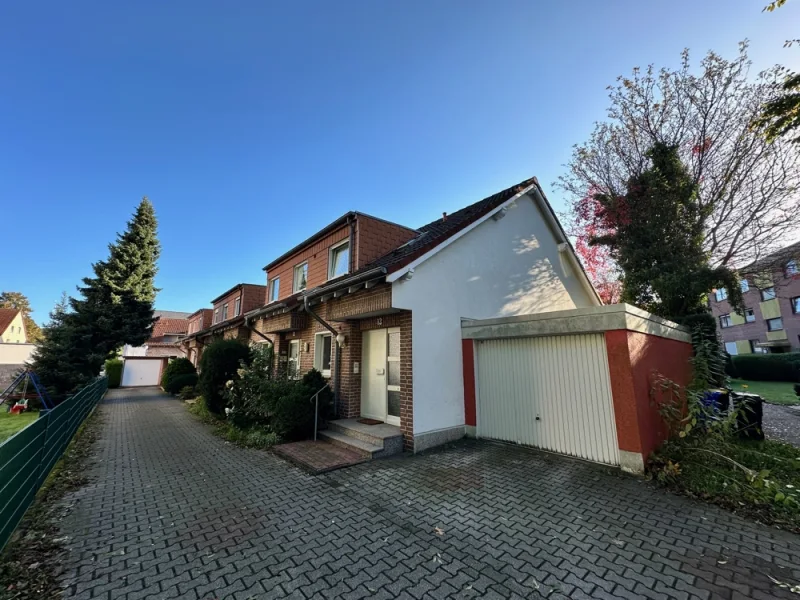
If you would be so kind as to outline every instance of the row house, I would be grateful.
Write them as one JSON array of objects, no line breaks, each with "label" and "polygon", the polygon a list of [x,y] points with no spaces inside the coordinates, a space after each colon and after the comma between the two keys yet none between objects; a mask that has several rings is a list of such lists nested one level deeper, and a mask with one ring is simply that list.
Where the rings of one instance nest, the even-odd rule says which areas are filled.
[{"label": "row house", "polygon": [[214,300],[211,312],[199,311],[189,318],[196,326],[183,342],[195,363],[205,343],[214,336],[235,337],[274,346],[277,368],[296,378],[314,367],[327,377],[334,392],[336,416],[341,420],[379,422],[396,431],[404,449],[418,451],[462,437],[466,432],[461,329],[463,319],[485,319],[596,306],[601,304],[535,177],[415,229],[359,212],[348,212],[264,266],[266,286],[239,285]]},{"label": "row house", "polygon": [[728,300],[728,290],[720,288],[709,294],[709,302],[726,350],[731,355],[754,353],[780,353],[800,350],[800,242],[780,250],[742,269],[741,289],[743,293],[745,308],[744,314],[736,314]]}]

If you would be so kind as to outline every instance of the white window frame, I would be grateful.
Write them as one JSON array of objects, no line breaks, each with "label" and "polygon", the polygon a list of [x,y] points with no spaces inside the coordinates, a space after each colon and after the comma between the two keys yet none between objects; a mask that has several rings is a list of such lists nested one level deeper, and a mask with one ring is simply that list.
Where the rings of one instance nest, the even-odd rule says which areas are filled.
[{"label": "white window frame", "polygon": [[742,293],[745,293],[749,291],[749,283],[747,279],[743,277],[740,281],[740,286]]},{"label": "white window frame", "polygon": [[719,316],[719,322],[720,328],[728,328],[732,326],[731,315],[729,314],[723,314]]},{"label": "white window frame", "polygon": [[792,309],[793,314],[800,314],[800,296],[796,297],[792,297],[790,301]]},{"label": "white window frame", "polygon": [[715,292],[715,298],[717,302],[719,302],[727,299],[728,297],[727,291],[726,288],[722,287],[718,288]]},{"label": "white window frame", "polygon": [[[289,379],[299,380],[301,376],[300,369],[300,363],[301,343],[299,339],[289,340],[289,347],[287,353],[287,375]],[[292,359],[292,347],[297,347],[297,354],[295,359]],[[293,372],[291,365],[293,361],[295,365]]]},{"label": "white window frame", "polygon": [[[293,270],[293,293],[297,293],[307,289],[308,281],[308,261],[304,261],[296,265]],[[298,271],[302,272],[303,267],[305,267],[305,277],[306,279],[304,287],[299,287],[298,276]]]},{"label": "white window frame", "polygon": [[738,355],[738,348],[736,344],[736,342],[725,342],[725,349],[728,354],[732,356],[737,355]]},{"label": "white window frame", "polygon": [[786,277],[791,277],[799,273],[797,262],[793,259],[788,261],[785,268],[785,273]]},{"label": "white window frame", "polygon": [[[768,319],[766,320],[767,328],[768,331],[780,331],[784,330],[784,326],[783,322],[782,317],[775,317],[777,318]],[[774,321],[780,321],[780,327],[774,328],[771,327],[770,323]]]},{"label": "white window frame", "polygon": [[331,376],[332,369],[322,369],[322,363],[324,351],[324,338],[330,338],[331,342],[331,367],[334,359],[334,340],[332,334],[329,332],[321,332],[315,334],[314,343],[314,368],[320,372],[326,378],[330,378]]},{"label": "white window frame", "polygon": [[[777,298],[777,297],[774,286],[769,286],[771,287],[764,288],[760,290],[761,297],[762,301],[768,301]],[[771,290],[771,294],[769,298],[765,297],[765,292],[769,291],[767,290]]]},{"label": "white window frame", "polygon": [[269,302],[274,302],[279,300],[280,294],[280,278],[279,276],[270,280],[269,284],[269,288],[270,292]]},{"label": "white window frame", "polygon": [[[350,256],[349,239],[333,245],[329,248],[328,261],[328,280],[345,275],[350,272]],[[334,274],[334,268],[335,264],[333,259],[336,252],[344,246],[348,246],[348,250],[347,267],[345,272],[338,275]]]},{"label": "white window frame", "polygon": [[238,317],[240,315],[241,311],[241,296],[240,296],[235,299],[234,312],[234,317]]},{"label": "white window frame", "polygon": [[756,321],[756,318],[754,313],[754,309],[748,309],[745,309],[745,313],[744,315],[746,324],[747,323],[751,323]]},{"label": "white window frame", "polygon": [[228,303],[224,303],[222,307],[222,319],[220,320],[224,321],[228,319]]},{"label": "white window frame", "polygon": [[218,308],[216,309],[214,309],[214,324],[215,324],[219,323],[219,319],[220,309]]}]

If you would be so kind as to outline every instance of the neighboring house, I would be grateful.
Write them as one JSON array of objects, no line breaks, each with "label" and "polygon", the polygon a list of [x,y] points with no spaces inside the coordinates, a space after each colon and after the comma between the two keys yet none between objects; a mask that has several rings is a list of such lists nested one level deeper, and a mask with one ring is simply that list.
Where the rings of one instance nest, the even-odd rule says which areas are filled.
[{"label": "neighboring house", "polygon": [[766,257],[742,269],[742,288],[746,310],[744,316],[735,313],[729,303],[727,289],[721,288],[708,295],[711,308],[727,352],[732,355],[751,353],[779,353],[800,350],[800,243],[796,243]]},{"label": "neighboring house", "polygon": [[159,385],[162,372],[167,363],[174,358],[186,356],[179,342],[188,333],[189,319],[190,313],[171,311],[154,311],[155,320],[151,336],[143,346],[135,347],[128,345],[124,346],[122,354],[123,359],[122,386],[128,387],[143,386],[154,386]]},{"label": "neighboring house", "polygon": [[[250,342],[274,344],[278,367],[296,377],[314,367],[329,379],[337,399],[336,412],[339,418],[365,417],[396,426],[406,449],[419,451],[465,435],[464,372],[462,357],[462,319],[486,319],[596,306],[601,304],[535,177],[415,230],[358,212],[349,212],[267,265],[266,301],[251,309],[243,308],[243,317],[228,326],[240,339],[249,333]],[[230,309],[230,291],[214,301],[213,326],[184,339],[184,349],[226,325],[220,320],[221,298],[226,298]]]},{"label": "neighboring house", "polygon": [[26,344],[27,340],[22,312],[18,309],[0,308],[0,343]]},{"label": "neighboring house", "polygon": [[212,340],[217,338],[250,340],[251,332],[245,322],[244,313],[255,309],[263,305],[267,286],[252,284],[240,283],[228,290],[211,301],[212,309],[201,309],[190,315],[188,320],[189,326],[188,334],[184,337],[181,343],[187,357],[197,366],[204,347]]}]

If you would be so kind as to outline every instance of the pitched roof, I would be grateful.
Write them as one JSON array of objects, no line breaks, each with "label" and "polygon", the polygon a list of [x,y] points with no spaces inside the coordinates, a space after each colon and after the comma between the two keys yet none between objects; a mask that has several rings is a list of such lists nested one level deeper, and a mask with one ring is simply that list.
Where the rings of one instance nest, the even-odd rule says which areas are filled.
[{"label": "pitched roof", "polygon": [[168,334],[185,334],[188,330],[188,319],[164,318],[160,318],[156,320],[153,328],[152,337],[153,339],[162,337]]},{"label": "pitched roof", "polygon": [[260,288],[266,293],[266,287],[265,285],[246,283],[240,283],[235,285],[212,300],[211,301],[212,305],[219,301],[223,299],[230,294],[239,289],[244,289],[245,287]]},{"label": "pitched roof", "polygon": [[4,333],[16,316],[20,313],[19,309],[0,308],[0,333]]}]

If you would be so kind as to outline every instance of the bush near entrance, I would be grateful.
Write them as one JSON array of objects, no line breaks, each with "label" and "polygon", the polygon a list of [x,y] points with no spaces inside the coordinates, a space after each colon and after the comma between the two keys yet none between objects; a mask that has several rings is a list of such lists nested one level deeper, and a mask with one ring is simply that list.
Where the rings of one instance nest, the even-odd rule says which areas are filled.
[{"label": "bush near entrance", "polygon": [[747,380],[800,382],[800,352],[779,354],[748,354],[732,356],[731,360],[734,372],[737,377]]},{"label": "bush near entrance", "polygon": [[177,394],[185,387],[190,387],[194,388],[197,384],[198,380],[198,375],[195,373],[188,373],[184,374],[176,375],[170,378],[165,388],[165,391],[170,394]]},{"label": "bush near entrance", "polygon": [[181,388],[178,388],[174,391],[170,391],[171,383],[172,379],[180,375],[192,374],[196,375],[196,370],[191,361],[186,358],[176,358],[171,360],[163,372],[161,380],[161,387],[169,393],[176,393]]},{"label": "bush near entrance", "polygon": [[105,361],[105,373],[108,378],[108,388],[118,388],[121,384],[123,365],[122,360],[116,358]]},{"label": "bush near entrance", "polygon": [[225,394],[225,386],[228,381],[236,381],[239,377],[239,369],[250,364],[251,358],[251,349],[239,340],[218,340],[211,343],[203,352],[200,363],[200,376],[198,382],[199,391],[203,397],[208,411],[217,415],[222,415],[227,404]]}]

